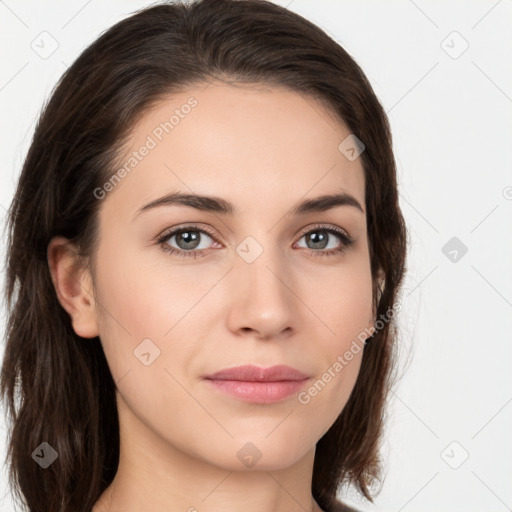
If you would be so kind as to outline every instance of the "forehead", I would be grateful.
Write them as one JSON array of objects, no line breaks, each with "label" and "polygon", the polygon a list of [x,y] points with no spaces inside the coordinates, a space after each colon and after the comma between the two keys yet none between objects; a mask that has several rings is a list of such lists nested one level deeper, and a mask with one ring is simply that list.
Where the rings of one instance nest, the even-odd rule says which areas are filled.
[{"label": "forehead", "polygon": [[364,207],[364,174],[361,159],[348,160],[338,147],[350,134],[350,130],[321,102],[309,96],[280,87],[272,87],[261,84],[227,84],[220,81],[191,86],[160,101],[141,117],[132,130],[114,172],[123,169],[122,176],[107,194],[108,203],[124,209],[128,213],[140,207],[141,203],[173,191],[213,195],[226,198],[241,211],[252,206],[267,207],[281,203],[290,205],[300,199],[319,194],[344,191],[354,195]]}]

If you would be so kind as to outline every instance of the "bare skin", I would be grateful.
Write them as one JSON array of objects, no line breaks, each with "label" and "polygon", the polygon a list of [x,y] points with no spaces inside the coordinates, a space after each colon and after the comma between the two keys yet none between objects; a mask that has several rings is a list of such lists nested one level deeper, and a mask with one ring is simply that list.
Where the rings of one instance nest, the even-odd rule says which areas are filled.
[{"label": "bare skin", "polygon": [[[287,512],[322,511],[310,493],[316,444],[342,411],[355,384],[360,367],[362,350],[305,405],[295,394],[272,404],[246,402],[212,388],[201,377],[227,367],[249,364],[266,367],[284,363],[309,375],[303,390],[307,391],[366,328],[373,328],[372,285],[367,234],[363,168],[360,157],[350,162],[337,147],[351,133],[316,100],[284,89],[272,89],[259,85],[229,85],[220,81],[191,87],[166,99],[139,120],[121,159],[123,163],[151,137],[158,143],[100,200],[99,243],[90,267],[79,267],[67,239],[55,237],[48,247],[48,259],[59,300],[69,314],[76,334],[86,338],[99,336],[116,385],[121,440],[119,468],[115,478],[96,503],[92,512],[195,512]],[[220,197],[234,204],[236,216],[202,210],[182,205],[164,205],[137,212],[149,202],[175,191]],[[289,212],[301,201],[342,191],[355,197],[364,211],[346,204],[321,212],[296,215]],[[158,141],[153,131],[193,95],[198,104]],[[161,244],[156,238],[183,224],[200,239],[195,249],[171,235]],[[355,241],[346,248],[337,234],[322,232],[321,225],[340,229]],[[244,445],[258,461],[249,467],[239,454]],[[144,351],[147,365],[133,353],[147,339]],[[188,258],[164,252],[164,246],[189,254]],[[244,254],[257,254],[258,246],[263,252],[249,264]],[[317,241],[320,233],[329,238],[322,248]],[[319,255],[341,247],[343,252]]]}]

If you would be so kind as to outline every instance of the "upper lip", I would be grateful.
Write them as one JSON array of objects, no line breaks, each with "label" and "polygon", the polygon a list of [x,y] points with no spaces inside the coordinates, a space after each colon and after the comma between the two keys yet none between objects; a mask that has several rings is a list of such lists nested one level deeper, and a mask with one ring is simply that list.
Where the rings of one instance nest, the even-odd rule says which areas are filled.
[{"label": "upper lip", "polygon": [[258,367],[253,365],[244,365],[235,367],[227,368],[206,376],[203,378],[213,380],[231,380],[253,382],[297,381],[308,379],[308,375],[292,367],[285,365],[278,365],[267,368]]}]

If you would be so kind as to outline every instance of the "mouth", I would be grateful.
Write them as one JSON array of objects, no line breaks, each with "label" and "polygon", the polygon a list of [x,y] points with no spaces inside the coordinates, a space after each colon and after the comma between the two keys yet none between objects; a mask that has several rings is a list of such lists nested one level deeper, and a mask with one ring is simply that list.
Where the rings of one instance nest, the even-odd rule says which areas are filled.
[{"label": "mouth", "polygon": [[240,400],[248,402],[265,404],[279,402],[299,392],[304,385],[310,378],[307,374],[289,366],[283,365],[274,366],[269,368],[262,368],[251,365],[246,365],[222,370],[202,378],[216,390]]}]

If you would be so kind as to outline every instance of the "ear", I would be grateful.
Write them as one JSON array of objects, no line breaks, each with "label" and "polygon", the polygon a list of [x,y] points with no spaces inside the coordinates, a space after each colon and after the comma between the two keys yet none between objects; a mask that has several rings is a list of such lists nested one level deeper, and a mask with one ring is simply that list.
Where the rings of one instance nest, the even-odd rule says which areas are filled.
[{"label": "ear", "polygon": [[94,296],[92,277],[88,268],[78,258],[76,247],[66,238],[59,236],[52,239],[48,245],[47,252],[47,258],[52,279],[58,299],[63,308],[67,311],[71,318],[73,328],[76,334],[85,338],[92,338],[99,335],[97,316],[96,303]]}]

